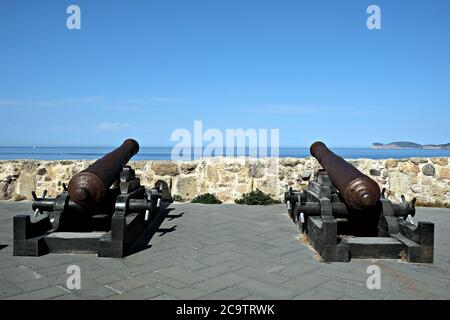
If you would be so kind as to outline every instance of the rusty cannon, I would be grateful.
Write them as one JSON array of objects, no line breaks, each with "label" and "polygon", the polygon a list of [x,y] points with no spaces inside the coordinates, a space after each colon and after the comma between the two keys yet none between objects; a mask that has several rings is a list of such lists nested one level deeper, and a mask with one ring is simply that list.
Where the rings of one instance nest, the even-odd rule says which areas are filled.
[{"label": "rusty cannon", "polygon": [[68,194],[73,201],[83,207],[96,207],[101,203],[111,186],[116,180],[123,168],[134,155],[138,153],[139,149],[139,145],[134,139],[127,139],[122,145],[95,162],[86,169],[72,177],[68,185]]},{"label": "rusty cannon", "polygon": [[330,178],[334,185],[340,193],[346,204],[351,208],[361,210],[373,207],[376,204],[380,197],[380,189],[377,183],[367,176],[363,174],[353,166],[329,150],[323,142],[315,142],[310,148],[311,155],[317,159],[323,168],[327,171]]},{"label": "rusty cannon", "polygon": [[19,215],[14,217],[14,242],[13,253],[17,256],[38,256],[48,253],[97,253],[99,257],[125,257],[129,252],[137,249],[147,230],[153,229],[164,220],[165,207],[172,201],[167,183],[158,180],[152,189],[147,190],[140,183],[140,179],[136,177],[135,172],[127,163],[139,150],[139,145],[135,140],[127,139],[122,145],[93,163],[86,169],[73,176],[69,182],[68,187],[62,182],[63,191],[54,198],[46,198],[46,190],[40,198],[32,191],[33,200],[32,205],[33,215]]},{"label": "rusty cannon", "polygon": [[419,221],[416,227],[412,219],[415,215],[415,197],[411,202],[407,202],[403,194],[401,203],[394,203],[386,198],[386,189],[381,190],[376,182],[327,148],[323,142],[315,142],[310,149],[311,155],[318,160],[322,168],[315,173],[314,177],[303,191],[296,191],[288,186],[284,196],[290,218],[298,225],[305,238],[321,256],[325,262],[342,261],[349,261],[353,258],[383,258],[402,259],[412,262],[433,263],[434,239],[434,224],[430,222]]}]

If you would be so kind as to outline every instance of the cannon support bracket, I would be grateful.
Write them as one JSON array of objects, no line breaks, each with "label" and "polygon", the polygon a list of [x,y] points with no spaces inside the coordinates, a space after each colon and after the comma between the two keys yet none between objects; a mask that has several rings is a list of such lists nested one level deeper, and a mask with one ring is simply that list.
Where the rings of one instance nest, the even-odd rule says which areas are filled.
[{"label": "cannon support bracket", "polygon": [[49,253],[96,253],[100,257],[114,257],[118,258],[126,256],[142,238],[147,230],[155,228],[155,224],[161,221],[160,217],[164,210],[164,202],[171,202],[170,194],[166,185],[159,180],[153,189],[146,191],[135,176],[135,172],[129,166],[125,166],[120,174],[116,188],[109,189],[105,200],[100,207],[89,209],[84,208],[71,201],[66,190],[54,199],[36,198],[33,202],[33,209],[35,213],[31,215],[19,215],[14,217],[13,224],[14,231],[13,252],[14,256],[39,256]]},{"label": "cannon support bracket", "polygon": [[285,199],[289,215],[293,221],[307,237],[312,246],[320,255],[324,262],[349,262],[352,258],[361,259],[403,259],[409,262],[424,263],[433,263],[434,233],[434,223],[420,221],[417,226],[406,219],[415,215],[414,202],[395,204],[385,198],[383,192],[379,201],[374,207],[363,211],[350,208],[346,205],[338,191],[333,186],[325,170],[319,170],[306,189],[301,192],[290,189],[285,192]]}]

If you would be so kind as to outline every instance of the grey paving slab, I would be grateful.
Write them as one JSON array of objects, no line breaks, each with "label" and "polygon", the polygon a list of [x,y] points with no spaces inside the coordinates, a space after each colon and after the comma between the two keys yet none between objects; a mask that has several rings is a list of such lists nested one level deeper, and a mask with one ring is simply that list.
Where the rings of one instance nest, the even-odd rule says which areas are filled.
[{"label": "grey paving slab", "polygon": [[[297,227],[290,222],[283,205],[261,206],[174,204],[168,218],[164,221],[146,249],[122,259],[99,258],[95,255],[61,255],[53,254],[40,257],[13,257],[12,252],[12,219],[15,214],[30,213],[31,203],[25,202],[0,202],[0,299],[389,299],[450,299],[450,209],[418,208],[415,221],[428,220],[435,223],[435,264],[409,264],[396,260],[353,260],[349,263],[323,263],[317,257],[316,253],[302,242]],[[66,268],[71,265],[78,265],[81,270],[81,289],[68,290],[65,285],[69,275]],[[366,285],[368,276],[367,267],[377,265],[381,271],[381,290],[369,290]]]},{"label": "grey paving slab", "polygon": [[238,300],[243,299],[250,296],[251,294],[245,289],[233,286],[226,288],[206,295],[202,297],[200,297],[200,299],[209,300]]},{"label": "grey paving slab", "polygon": [[176,299],[185,299],[190,300],[197,299],[206,295],[210,292],[193,287],[177,288],[175,288],[170,286],[163,283],[157,284],[157,288],[164,292],[166,294],[175,298]]},{"label": "grey paving slab", "polygon": [[198,270],[197,272],[201,275],[209,278],[213,278],[219,276],[223,274],[232,272],[245,267],[245,265],[238,262],[233,261],[229,261],[213,266],[209,266]]},{"label": "grey paving slab", "polygon": [[3,299],[10,296],[14,296],[23,293],[23,290],[17,286],[3,278],[0,278],[0,299]]},{"label": "grey paving slab", "polygon": [[222,290],[239,283],[246,281],[247,277],[234,273],[227,273],[216,277],[205,280],[194,285],[195,287],[210,293],[214,293]]},{"label": "grey paving slab", "polygon": [[196,273],[185,269],[186,268],[176,267],[170,267],[168,268],[161,269],[157,271],[155,271],[170,278],[172,278],[180,281],[187,284],[193,284],[207,279],[207,278]]},{"label": "grey paving slab", "polygon": [[[332,280],[332,278],[329,278],[322,275],[318,275],[313,273],[309,274],[304,274],[300,276],[291,278],[286,282],[282,284],[282,286],[298,294],[304,292],[305,292],[318,287],[323,284]],[[325,289],[326,292],[329,289]]]},{"label": "grey paving slab", "polygon": [[147,286],[140,287],[126,292],[122,294],[118,294],[111,296],[106,299],[111,300],[117,300],[117,299],[121,300],[125,299],[136,300],[149,299],[163,294],[163,292],[157,288],[146,285]]},{"label": "grey paving slab", "polygon": [[64,295],[67,292],[62,289],[63,288],[57,287],[49,287],[41,289],[32,291],[8,297],[7,300],[32,300],[51,299],[58,296]]},{"label": "grey paving slab", "polygon": [[74,293],[68,293],[61,295],[51,298],[48,299],[50,300],[87,300],[87,299]]},{"label": "grey paving slab", "polygon": [[328,299],[326,300],[336,300],[343,296],[345,296],[341,293],[336,292],[329,290],[331,291],[326,291],[319,289],[315,288],[317,289],[311,289],[300,294],[294,297],[294,299],[303,300]]},{"label": "grey paving slab", "polygon": [[164,294],[154,297],[147,299],[150,300],[175,300],[176,298],[167,294]]},{"label": "grey paving slab", "polygon": [[246,267],[235,271],[239,274],[251,279],[263,281],[263,282],[271,284],[278,285],[285,282],[289,280],[289,278],[281,275],[275,274],[251,267]]},{"label": "grey paving slab", "polygon": [[252,294],[268,299],[289,299],[295,296],[295,291],[280,286],[269,284],[265,282],[257,280],[250,279],[246,281],[237,285],[237,287],[243,288],[247,290]]}]

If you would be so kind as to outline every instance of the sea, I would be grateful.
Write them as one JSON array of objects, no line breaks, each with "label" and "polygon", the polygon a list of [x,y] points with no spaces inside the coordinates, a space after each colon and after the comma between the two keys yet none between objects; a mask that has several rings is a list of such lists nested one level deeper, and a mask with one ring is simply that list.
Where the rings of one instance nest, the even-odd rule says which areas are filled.
[{"label": "sea", "polygon": [[[39,160],[89,160],[98,159],[115,148],[113,147],[44,147],[34,146],[32,147],[0,147],[0,160],[18,160],[22,159]],[[416,157],[450,157],[450,150],[420,149],[383,149],[361,148],[329,148],[338,155],[346,159],[366,158],[373,159],[386,159],[391,158],[398,159]],[[172,147],[141,147],[138,154],[134,156],[132,160],[168,160],[172,159]],[[310,156],[309,148],[291,148],[280,148],[278,156],[282,158],[290,157],[299,158]],[[248,149],[240,152],[234,149],[234,155],[244,155],[255,154]],[[194,159],[194,150],[191,150],[191,159]]]}]

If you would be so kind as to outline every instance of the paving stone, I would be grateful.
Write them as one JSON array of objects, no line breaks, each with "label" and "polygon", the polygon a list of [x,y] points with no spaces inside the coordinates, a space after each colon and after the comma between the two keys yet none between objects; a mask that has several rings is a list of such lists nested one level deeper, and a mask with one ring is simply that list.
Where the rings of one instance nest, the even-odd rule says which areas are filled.
[{"label": "paving stone", "polygon": [[425,282],[419,281],[415,281],[407,284],[405,287],[412,290],[416,293],[425,294],[436,295],[442,297],[446,299],[450,299],[450,286],[445,289],[436,286]]},{"label": "paving stone", "polygon": [[242,288],[248,290],[251,294],[269,299],[283,299],[283,300],[292,298],[295,294],[295,292],[291,290],[282,287],[269,284],[260,281],[254,280],[248,280],[238,284],[237,287]]},{"label": "paving stone", "polygon": [[175,300],[176,298],[167,294],[161,294],[163,295],[158,295],[160,296],[153,297],[147,300]]},{"label": "paving stone", "polygon": [[212,255],[210,255],[200,261],[200,262],[208,265],[213,266],[232,260],[234,260],[238,261],[242,258],[245,257],[241,254],[235,253],[230,251],[227,251],[219,253]]},{"label": "paving stone", "polygon": [[77,293],[76,294],[88,299],[103,299],[111,296],[118,293],[113,290],[104,286],[99,285],[97,286],[92,287],[88,288],[84,288],[82,285],[82,289],[78,290],[73,290]]},{"label": "paving stone", "polygon": [[109,274],[104,274],[96,278],[95,279],[94,281],[98,284],[107,284],[112,282],[116,282],[124,279],[125,277],[125,276],[119,273],[107,273]]},{"label": "paving stone", "polygon": [[23,292],[24,291],[17,286],[7,281],[6,279],[0,278],[0,299],[3,299],[9,296],[14,296],[19,294]]},{"label": "paving stone", "polygon": [[170,268],[166,268],[158,270],[157,272],[170,278],[172,278],[180,281],[187,284],[191,284],[205,280],[207,278],[198,274],[184,269],[179,267],[168,267]]},{"label": "paving stone", "polygon": [[45,288],[50,287],[53,285],[48,280],[44,278],[39,278],[41,279],[32,280],[16,284],[19,288],[26,292],[33,291]]},{"label": "paving stone", "polygon": [[[69,275],[66,273],[64,273],[62,274],[46,276],[43,279],[48,282],[51,286],[61,286],[65,287],[66,286]],[[84,285],[84,284],[87,280],[82,277],[81,278],[81,284]]]},{"label": "paving stone", "polygon": [[35,300],[50,299],[59,296],[63,295],[67,292],[62,289],[58,287],[48,287],[50,288],[46,288],[28,292],[13,296],[8,297],[7,300]]},{"label": "paving stone", "polygon": [[163,293],[162,291],[154,287],[146,286],[144,286],[139,288],[128,291],[126,293],[113,295],[105,299],[111,300],[109,299],[116,300],[138,300],[147,299],[162,295]]},{"label": "paving stone", "polygon": [[254,295],[250,295],[242,299],[245,300],[274,300],[272,299],[260,296]]},{"label": "paving stone", "polygon": [[170,296],[172,296],[177,299],[183,299],[190,300],[199,298],[209,293],[206,291],[191,287],[187,288],[184,288],[178,289],[161,283],[157,285],[158,290],[159,289]]},{"label": "paving stone", "polygon": [[292,299],[299,300],[317,300],[315,299],[324,300],[336,300],[343,296],[343,294],[329,290],[330,291],[325,291],[317,288],[315,289],[311,289],[296,296]]},{"label": "paving stone", "polygon": [[344,281],[333,280],[323,283],[325,284],[320,285],[320,289],[324,290],[333,291],[336,293],[346,295],[354,298],[355,299],[383,299],[386,295],[386,293],[380,290],[374,289],[371,290],[367,288],[366,282],[356,282]]},{"label": "paving stone", "polygon": [[193,286],[210,293],[216,292],[224,289],[233,285],[247,280],[247,277],[234,273],[228,273],[197,283]]},{"label": "paving stone", "polygon": [[85,300],[87,299],[73,293],[68,293],[66,294],[65,294],[48,299],[51,300]]},{"label": "paving stone", "polygon": [[173,265],[173,262],[171,262],[161,259],[159,259],[155,261],[151,261],[151,263],[137,267],[131,267],[127,269],[119,271],[118,274],[120,274],[127,277],[132,277],[137,276],[148,273],[165,268],[167,268]]},{"label": "paving stone", "polygon": [[202,297],[200,297],[200,299],[211,300],[238,300],[243,299],[251,295],[246,289],[241,288],[233,286],[232,286],[206,295]]},{"label": "paving stone", "polygon": [[147,274],[141,275],[137,277],[133,277],[127,278],[117,281],[108,283],[104,285],[111,290],[115,290],[121,292],[121,293],[125,292],[141,287],[145,286],[145,285],[159,282],[161,280],[165,280],[166,277],[157,273],[153,272]]},{"label": "paving stone", "polygon": [[236,271],[236,274],[237,273],[246,277],[264,282],[271,284],[278,285],[285,282],[289,280],[289,278],[284,276],[271,273],[262,271],[258,269],[251,267],[246,267]]},{"label": "paving stone", "polygon": [[243,256],[233,260],[236,261],[246,265],[249,266],[262,270],[269,270],[286,267],[278,262],[280,262],[280,261],[276,259],[268,259],[256,258],[247,256]]},{"label": "paving stone", "polygon": [[246,266],[244,265],[234,261],[228,261],[215,266],[209,266],[205,268],[200,269],[196,272],[201,275],[209,278],[214,277],[216,277],[225,273],[235,271],[244,267]]},{"label": "paving stone", "polygon": [[153,285],[157,286],[162,283],[163,284],[171,287],[177,289],[181,289],[189,287],[190,285],[187,284],[179,281],[172,278],[166,278],[163,280],[159,281]]},{"label": "paving stone", "polygon": [[275,272],[279,275],[290,278],[292,277],[296,277],[302,274],[309,273],[321,267],[317,266],[303,264],[295,263],[291,265],[290,265],[285,268],[281,269],[279,272]]},{"label": "paving stone", "polygon": [[174,267],[178,267],[188,269],[188,270],[197,272],[197,271],[208,267],[209,265],[202,263],[197,259],[195,255],[188,257],[184,257],[176,260],[173,265]]},{"label": "paving stone", "polygon": [[328,281],[330,281],[330,278],[325,277],[321,275],[317,275],[313,273],[305,274],[300,276],[291,278],[286,282],[282,284],[282,286],[291,290],[299,294],[307,291],[311,289],[315,288]]}]

